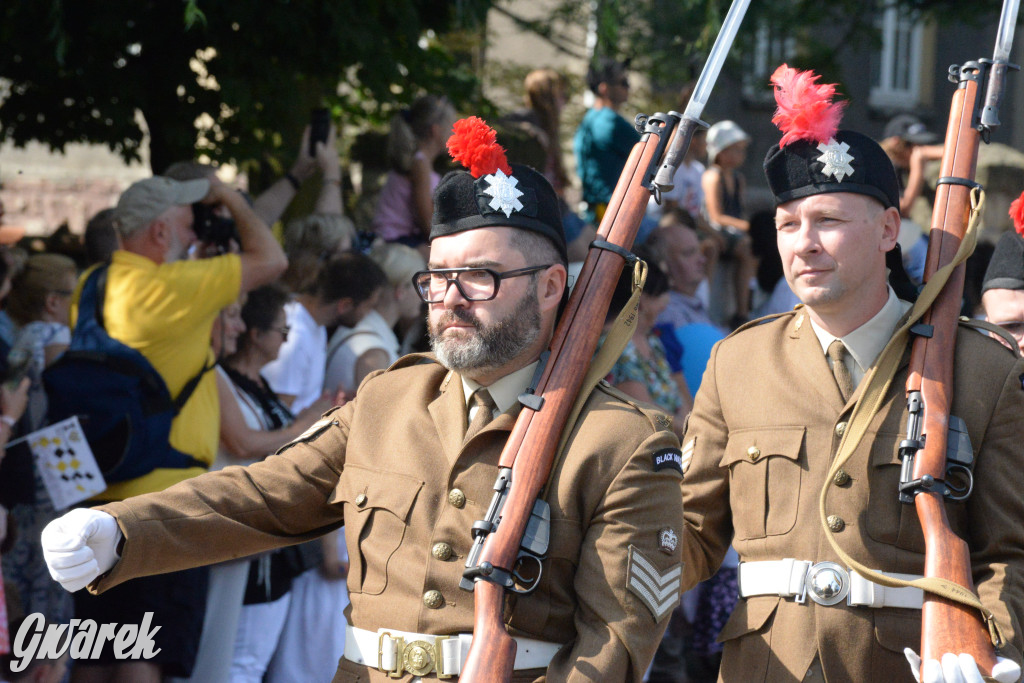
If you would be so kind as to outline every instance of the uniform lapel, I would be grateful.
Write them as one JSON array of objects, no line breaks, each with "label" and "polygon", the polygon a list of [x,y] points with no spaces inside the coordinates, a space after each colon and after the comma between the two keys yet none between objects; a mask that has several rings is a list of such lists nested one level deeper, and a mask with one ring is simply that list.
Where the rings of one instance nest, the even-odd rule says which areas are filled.
[{"label": "uniform lapel", "polygon": [[428,410],[431,416],[440,441],[447,457],[452,463],[456,460],[461,449],[467,426],[467,409],[461,379],[454,373],[450,371],[442,383],[440,395],[428,405]]},{"label": "uniform lapel", "polygon": [[[511,431],[515,424],[516,419],[521,408],[518,403],[507,412],[500,414],[486,426],[477,433],[470,441],[463,444],[462,453],[472,449],[476,445],[482,444],[488,440],[486,435],[493,434],[497,432],[505,432],[505,439],[507,442],[507,433]],[[495,454],[496,459],[499,454]],[[497,460],[493,463],[497,465]]]},{"label": "uniform lapel", "polygon": [[801,311],[794,318],[789,327],[789,336],[792,344],[791,371],[796,382],[819,395],[823,401],[834,407],[837,413],[841,411],[845,404],[817,337],[814,332],[807,314]]}]

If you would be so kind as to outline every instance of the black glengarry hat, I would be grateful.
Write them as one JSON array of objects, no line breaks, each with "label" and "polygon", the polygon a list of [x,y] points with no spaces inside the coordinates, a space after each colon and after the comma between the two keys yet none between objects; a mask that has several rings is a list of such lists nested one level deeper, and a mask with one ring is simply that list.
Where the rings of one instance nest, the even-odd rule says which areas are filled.
[{"label": "black glengarry hat", "polygon": [[983,279],[982,289],[983,293],[991,289],[1024,290],[1024,238],[1011,230],[1003,233],[996,245]]},{"label": "black glengarry hat", "polygon": [[867,195],[881,202],[886,208],[899,206],[899,186],[895,170],[888,156],[874,140],[855,131],[837,130],[846,102],[833,103],[834,85],[816,83],[819,76],[810,71],[800,72],[783,64],[772,76],[778,108],[772,120],[784,134],[778,145],[770,148],[763,163],[769,186],[778,204],[813,195],[831,192],[846,192]]},{"label": "black glengarry hat", "polygon": [[478,117],[469,117],[455,123],[447,146],[452,158],[466,166],[470,171],[452,171],[444,176],[435,190],[430,240],[464,231],[487,227],[512,227],[541,234],[552,242],[563,260],[567,262],[567,251],[558,198],[545,176],[528,166],[508,164],[504,150],[496,142],[496,132]]}]

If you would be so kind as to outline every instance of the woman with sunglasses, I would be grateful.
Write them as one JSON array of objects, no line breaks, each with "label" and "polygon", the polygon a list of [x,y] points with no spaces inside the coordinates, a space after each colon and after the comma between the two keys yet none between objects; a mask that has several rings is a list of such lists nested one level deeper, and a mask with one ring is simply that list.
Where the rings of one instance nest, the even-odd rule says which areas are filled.
[{"label": "woman with sunglasses", "polygon": [[324,397],[294,416],[270,388],[259,370],[275,359],[289,332],[284,309],[290,295],[278,285],[268,285],[250,293],[240,314],[245,324],[245,333],[238,338],[237,350],[221,360],[218,370],[218,383],[221,405],[221,446],[214,468],[233,464],[244,465],[260,460],[300,434],[332,405]]}]

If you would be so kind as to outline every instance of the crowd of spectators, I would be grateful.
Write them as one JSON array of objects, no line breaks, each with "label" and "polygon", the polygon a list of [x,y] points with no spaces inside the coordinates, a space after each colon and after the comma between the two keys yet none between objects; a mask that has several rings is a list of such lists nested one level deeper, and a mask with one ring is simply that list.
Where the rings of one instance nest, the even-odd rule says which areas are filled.
[{"label": "crowd of spectators", "polygon": [[[108,264],[103,321],[110,335],[140,351],[163,378],[172,396],[196,384],[171,426],[170,444],[195,459],[192,467],[158,467],[139,477],[113,483],[96,500],[109,501],[169,486],[207,470],[257,462],[308,430],[322,413],[353,398],[364,378],[410,352],[425,350],[423,305],[412,284],[413,274],[426,268],[433,191],[445,169],[445,144],[457,112],[443,95],[424,95],[393,118],[386,146],[390,167],[378,197],[372,223],[358,227],[346,216],[335,128],[310,150],[308,128],[290,170],[256,197],[221,183],[214,168],[186,160],[128,188],[115,206],[91,217],[76,256],[25,250],[18,231],[0,231],[0,364],[9,381],[0,388],[0,442],[30,433],[48,424],[43,372],[71,343],[78,290],[93,264]],[[136,624],[146,610],[158,613],[167,638],[157,660],[74,662],[70,675],[74,681],[157,681],[168,675],[198,681],[270,681],[329,680],[345,640],[347,554],[340,532],[296,546],[203,569],[137,580],[97,597],[80,590],[73,599],[49,578],[41,556],[38,533],[57,513],[28,455],[11,451],[0,470],[3,573],[9,601],[16,596],[21,614],[41,613],[53,624],[77,617]],[[636,248],[650,265],[632,340],[607,379],[622,391],[674,414],[680,434],[713,345],[752,315],[784,311],[796,302],[782,275],[771,214],[748,215],[740,169],[752,139],[734,123],[726,120],[696,134],[676,177],[675,189],[649,205]],[[524,82],[526,108],[506,120],[534,138],[545,156],[542,169],[560,196],[572,261],[582,261],[638,133],[618,112],[630,95],[628,64],[603,59],[587,75],[594,101],[572,138],[583,202],[571,207],[573,177],[564,165],[566,81],[551,69],[536,70]],[[674,617],[650,680],[713,680],[716,674],[714,638],[735,597],[735,564],[724,569],[685,601]],[[922,193],[921,166],[937,152],[914,122],[900,121],[886,145],[908,174],[907,206]],[[314,207],[282,225],[280,241],[272,231],[305,183],[320,184]],[[204,206],[232,232],[214,245],[197,240],[197,206]],[[629,297],[631,278],[624,277],[610,312],[612,319]],[[723,282],[732,287],[728,297],[714,297]]]}]

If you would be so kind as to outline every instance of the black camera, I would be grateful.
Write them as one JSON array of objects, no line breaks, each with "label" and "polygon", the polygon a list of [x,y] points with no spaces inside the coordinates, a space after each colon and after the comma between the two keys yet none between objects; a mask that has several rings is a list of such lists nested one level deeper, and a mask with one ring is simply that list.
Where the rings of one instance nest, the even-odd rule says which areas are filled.
[{"label": "black camera", "polygon": [[205,203],[193,203],[192,207],[194,219],[193,229],[198,239],[203,242],[214,245],[224,251],[228,249],[229,244],[232,239],[239,241],[235,222],[232,218],[223,217],[215,213],[215,207]]}]

